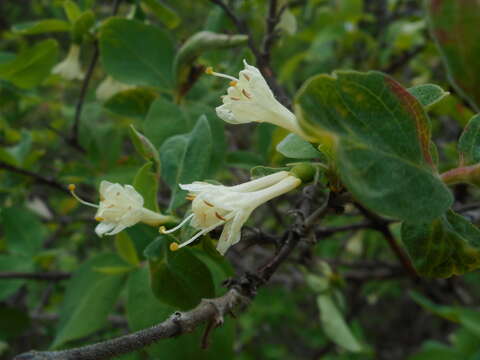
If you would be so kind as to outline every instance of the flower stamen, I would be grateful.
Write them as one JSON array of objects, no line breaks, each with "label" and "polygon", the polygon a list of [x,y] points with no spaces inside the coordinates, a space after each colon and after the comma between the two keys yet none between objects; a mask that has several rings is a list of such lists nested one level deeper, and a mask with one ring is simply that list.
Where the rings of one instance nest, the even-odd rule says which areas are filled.
[{"label": "flower stamen", "polygon": [[99,208],[99,206],[95,204],[88,202],[80,198],[75,192],[76,187],[74,184],[70,184],[69,183],[68,188],[73,197],[82,204],[92,207],[97,208]]},{"label": "flower stamen", "polygon": [[211,75],[228,79],[236,82],[239,80],[235,78],[235,77],[221,73],[215,72],[212,67],[207,67],[205,71],[206,74]]},{"label": "flower stamen", "polygon": [[215,212],[215,216],[219,219],[225,221],[226,221],[225,217],[224,217],[219,214],[217,213],[219,212]]},{"label": "flower stamen", "polygon": [[229,85],[233,87],[234,87],[239,83],[235,80],[233,80],[229,82]]},{"label": "flower stamen", "polygon": [[172,228],[168,230],[164,227],[166,226],[162,226],[159,228],[159,232],[163,234],[167,234],[172,233],[179,229],[195,215],[193,213],[188,216],[179,224],[173,228]]},{"label": "flower stamen", "polygon": [[210,207],[214,207],[214,205],[205,200],[202,201],[206,204],[206,205]]},{"label": "flower stamen", "polygon": [[216,228],[217,227],[223,224],[227,220],[223,220],[215,224],[200,231],[191,238],[185,242],[180,244],[176,250],[180,249],[181,248],[190,244],[200,237]]}]

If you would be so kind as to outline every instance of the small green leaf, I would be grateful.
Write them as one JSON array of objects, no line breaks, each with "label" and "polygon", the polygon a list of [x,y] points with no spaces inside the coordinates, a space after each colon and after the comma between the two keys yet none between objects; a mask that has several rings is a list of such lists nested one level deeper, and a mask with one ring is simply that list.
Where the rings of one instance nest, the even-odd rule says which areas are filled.
[{"label": "small green leaf", "polygon": [[152,162],[148,162],[140,168],[135,177],[133,183],[134,188],[143,196],[144,200],[144,207],[151,210],[158,212],[159,211],[157,199],[157,196],[159,184],[158,185],[159,180],[158,175],[152,171],[153,164]]},{"label": "small green leaf", "polygon": [[124,231],[119,233],[115,237],[115,247],[120,257],[128,263],[134,266],[138,266],[140,263],[136,248],[133,242],[127,232]]},{"label": "small green leaf", "polygon": [[363,73],[348,71],[336,72],[334,76],[320,75],[308,80],[296,97],[295,110],[301,126],[311,136],[321,140],[328,138],[333,148],[333,156],[342,182],[357,200],[373,211],[399,219],[411,221],[424,221],[431,220],[443,214],[450,206],[453,200],[451,192],[440,179],[436,170],[430,150],[431,145],[429,120],[421,104],[405,89],[393,79],[384,74],[376,72]]},{"label": "small green leaf", "polygon": [[64,10],[67,16],[68,20],[72,23],[73,23],[81,16],[82,12],[78,5],[73,1],[71,0],[64,0],[63,3]]},{"label": "small green leaf", "polygon": [[71,25],[67,22],[62,20],[56,19],[45,19],[43,20],[26,22],[13,25],[11,30],[14,33],[22,35],[33,35],[46,33],[51,32],[65,32],[70,31]]},{"label": "small green leaf", "polygon": [[458,150],[463,157],[465,165],[480,163],[480,113],[471,119],[465,127],[461,136],[458,143]]},{"label": "small green leaf", "polygon": [[87,34],[95,23],[95,15],[92,10],[88,10],[84,12],[74,21],[71,34],[72,34],[72,41],[76,42],[77,44],[81,44],[84,36]]},{"label": "small green leaf", "polygon": [[105,324],[108,315],[111,311],[124,284],[124,276],[118,275],[109,275],[103,274],[95,270],[95,268],[102,267],[109,267],[124,266],[125,264],[116,254],[104,253],[93,257],[79,267],[68,284],[61,310],[58,327],[52,348],[57,348],[69,341],[81,338],[93,333],[101,328]]},{"label": "small green leaf", "polygon": [[49,39],[37,43],[32,47],[22,51],[14,60],[0,65],[0,79],[4,79],[10,81],[15,85],[22,88],[31,88],[42,83],[46,77],[50,74],[52,67],[56,64],[58,55],[58,45],[56,41],[51,39]]},{"label": "small green leaf", "polygon": [[290,134],[282,140],[276,147],[276,150],[286,157],[296,159],[306,159],[323,158],[323,155],[310,144],[299,136],[295,134]]},{"label": "small green leaf", "polygon": [[169,246],[175,239],[167,235],[161,235],[145,249],[144,254],[149,261],[149,265],[151,277],[151,286],[154,293],[159,300],[171,306],[184,310],[190,309],[197,305],[202,298],[210,298],[215,296],[215,289],[210,271],[204,263],[200,260],[187,248],[183,248],[176,251],[170,251]]},{"label": "small green leaf", "polygon": [[478,40],[477,32],[480,21],[480,3],[476,1],[429,0],[426,0],[426,8],[431,32],[436,41],[439,50],[445,63],[452,83],[463,97],[468,100],[477,111],[480,111],[480,88],[478,85],[480,82],[480,62],[477,60],[480,53],[480,43]]},{"label": "small green leaf", "polygon": [[170,205],[170,209],[174,209],[186,202],[185,198],[186,192],[179,188],[177,184],[187,184],[197,180],[202,180],[208,170],[212,154],[212,137],[210,127],[208,121],[205,117],[201,117],[194,128],[189,134],[176,136],[164,142],[160,150],[160,155],[163,168],[162,176],[170,187],[172,191],[172,195]]},{"label": "small green leaf", "polygon": [[155,14],[155,15],[167,28],[172,29],[176,28],[181,22],[181,19],[175,11],[169,7],[158,0],[142,0],[142,3]]},{"label": "small green leaf", "polygon": [[352,333],[344,319],[343,316],[334,302],[331,296],[326,294],[322,294],[317,296],[317,303],[320,313],[320,319],[324,332],[333,342],[347,350],[353,352],[358,352],[362,351],[362,347]]},{"label": "small green leaf", "polygon": [[439,360],[443,360],[464,359],[464,356],[456,349],[449,347],[442,343],[435,341],[427,341],[419,352],[408,358],[408,360],[433,360],[431,359]]},{"label": "small green leaf", "polygon": [[449,277],[453,275],[460,275],[476,269],[480,267],[480,230],[472,224],[465,218],[449,210],[445,214],[429,223],[403,223],[401,233],[403,242],[415,267],[420,275],[431,277]]},{"label": "small green leaf", "polygon": [[447,97],[450,93],[443,90],[440,86],[432,84],[422,84],[424,85],[419,85],[407,89],[409,93],[413,95],[422,105],[427,111],[429,109]]},{"label": "small green leaf", "polygon": [[172,68],[174,52],[173,45],[168,35],[158,28],[152,25],[148,25],[137,21],[118,18],[111,18],[105,22],[101,28],[99,37],[101,60],[106,72],[118,81],[128,84],[152,86],[163,88],[169,88],[172,83]]},{"label": "small green leaf", "polygon": [[104,107],[113,113],[123,116],[143,120],[156,96],[155,92],[149,89],[141,88],[135,88],[121,91],[112,96],[104,103]]},{"label": "small green leaf", "polygon": [[157,147],[161,146],[165,140],[172,136],[185,133],[190,130],[188,120],[178,105],[161,97],[155,100],[151,105],[143,125],[143,130]]},{"label": "small green leaf", "polygon": [[132,124],[129,129],[130,136],[133,143],[137,151],[145,160],[149,160],[154,162],[157,168],[157,173],[160,174],[160,159],[159,154],[156,148],[149,139],[135,129]]}]

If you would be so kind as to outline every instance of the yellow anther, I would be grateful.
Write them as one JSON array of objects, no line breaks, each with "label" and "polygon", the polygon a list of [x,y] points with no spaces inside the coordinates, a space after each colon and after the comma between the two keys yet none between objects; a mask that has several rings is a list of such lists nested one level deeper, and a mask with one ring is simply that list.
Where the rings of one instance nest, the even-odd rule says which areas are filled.
[{"label": "yellow anther", "polygon": [[169,247],[170,250],[173,251],[177,251],[180,247],[178,243],[174,242],[172,242]]},{"label": "yellow anther", "polygon": [[208,67],[205,69],[205,73],[211,75],[213,74],[213,69],[212,67]]},{"label": "yellow anther", "polygon": [[234,80],[233,80],[229,82],[229,85],[233,87],[235,87],[236,86],[238,82]]},{"label": "yellow anther", "polygon": [[164,226],[160,226],[158,230],[159,233],[163,233],[162,234],[166,232],[166,227]]},{"label": "yellow anther", "polygon": [[105,219],[101,217],[97,216],[96,218],[95,216],[95,220],[99,222],[106,220]]},{"label": "yellow anther", "polygon": [[74,191],[76,188],[75,184],[69,184],[68,186],[68,190],[70,191]]}]

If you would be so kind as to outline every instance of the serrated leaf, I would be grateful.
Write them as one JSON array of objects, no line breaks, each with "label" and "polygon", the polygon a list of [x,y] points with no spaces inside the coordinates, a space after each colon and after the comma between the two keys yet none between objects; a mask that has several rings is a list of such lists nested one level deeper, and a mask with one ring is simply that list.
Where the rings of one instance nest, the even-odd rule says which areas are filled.
[{"label": "serrated leaf", "polygon": [[133,143],[137,151],[144,159],[149,160],[154,162],[157,168],[157,174],[161,173],[160,172],[160,159],[159,154],[156,148],[147,137],[142,134],[135,129],[132,124],[129,129],[129,133]]},{"label": "serrated leaf", "polygon": [[185,198],[186,192],[179,188],[177,184],[187,184],[197,180],[202,180],[208,170],[212,153],[212,139],[210,127],[208,121],[205,117],[201,117],[192,131],[188,134],[173,137],[164,142],[160,150],[160,155],[163,168],[162,176],[170,187],[172,191],[172,195],[170,205],[170,209],[174,209],[186,202]]},{"label": "serrated leaf", "polygon": [[296,159],[308,159],[321,158],[324,156],[309,143],[296,134],[290,134],[282,140],[276,147],[276,150],[286,157]]},{"label": "serrated leaf", "polygon": [[159,184],[159,179],[157,174],[153,170],[153,162],[148,162],[140,168],[135,177],[133,183],[134,188],[143,196],[144,200],[144,207],[153,211],[157,212],[159,211],[157,199],[157,196]]},{"label": "serrated leaf", "polygon": [[429,223],[407,222],[403,223],[401,231],[402,240],[415,267],[420,275],[430,277],[449,277],[453,275],[460,275],[476,269],[480,267],[480,230],[463,217],[450,210],[445,214]]},{"label": "serrated leaf", "polygon": [[[233,349],[233,345],[235,329],[235,322],[226,317],[224,324],[211,333],[210,347],[199,352],[198,347],[201,341],[204,330],[203,328],[198,328],[192,333],[186,333],[179,337],[172,339],[164,339],[145,349],[153,358],[162,358],[180,360],[211,360],[230,359],[234,358]],[[142,268],[130,274],[127,286],[127,300],[126,304],[127,318],[129,326],[132,331],[136,331],[150,327],[165,320],[176,311],[178,311],[178,307],[168,305],[159,301],[153,294],[150,285],[148,269]]]},{"label": "serrated leaf", "polygon": [[139,266],[140,262],[135,245],[130,237],[127,232],[123,231],[115,235],[115,247],[120,257],[128,263],[134,266]]},{"label": "serrated leaf", "polygon": [[190,309],[197,305],[202,298],[210,298],[215,296],[215,289],[210,272],[206,265],[193,254],[189,248],[183,248],[177,251],[171,251],[168,246],[176,240],[172,237],[167,235],[161,235],[145,249],[144,254],[149,261],[149,266],[151,278],[151,286],[154,293],[159,300],[169,305],[183,310]]},{"label": "serrated leaf", "polygon": [[176,28],[181,22],[181,19],[175,11],[169,7],[158,0],[142,0],[142,3],[146,5],[155,15],[167,28],[172,29]]},{"label": "serrated leaf", "polygon": [[58,46],[57,41],[50,39],[36,43],[34,46],[23,51],[13,60],[6,63],[0,64],[0,79],[4,79],[10,81],[15,85],[22,88],[31,88],[42,83],[45,78],[49,75],[52,68],[57,61],[58,53]]},{"label": "serrated leaf", "polygon": [[104,104],[104,107],[110,111],[121,116],[129,117],[141,120],[143,120],[156,96],[155,92],[149,89],[141,88],[137,88],[135,89],[130,89],[118,92],[107,100]]},{"label": "serrated leaf", "polygon": [[306,132],[313,137],[324,138],[327,133],[334,146],[334,156],[341,180],[358,201],[373,211],[399,219],[415,221],[431,220],[443,214],[452,203],[452,194],[439,178],[430,153],[430,127],[428,118],[421,104],[405,89],[393,79],[384,74],[376,72],[364,73],[344,71],[335,73],[335,76],[320,75],[308,80],[296,97],[296,111],[300,124]]},{"label": "serrated leaf", "polygon": [[449,76],[452,83],[463,97],[469,101],[479,112],[480,110],[480,89],[478,85],[480,82],[480,64],[477,60],[480,53],[480,43],[477,36],[478,26],[480,22],[480,2],[476,1],[429,0],[426,1],[427,14],[432,35],[435,39],[443,60],[448,70]]},{"label": "serrated leaf", "polygon": [[169,88],[172,83],[172,68],[174,53],[173,45],[168,35],[158,28],[152,25],[148,25],[137,21],[118,18],[111,18],[101,27],[99,39],[101,59],[103,65],[107,73],[118,81],[128,84],[153,86],[163,88]]},{"label": "serrated leaf", "polygon": [[329,339],[338,345],[351,352],[358,352],[362,351],[362,347],[353,335],[343,317],[343,316],[334,302],[331,296],[326,294],[322,294],[317,297],[317,303],[320,313],[320,319],[323,330]]},{"label": "serrated leaf", "polygon": [[471,119],[467,124],[464,129],[458,143],[458,150],[462,156],[464,161],[466,165],[480,163],[480,113]]},{"label": "serrated leaf", "polygon": [[45,19],[43,20],[26,22],[13,25],[11,29],[13,33],[24,35],[30,35],[41,34],[51,32],[66,32],[71,30],[71,26],[68,22],[58,19]]},{"label": "serrated leaf", "polygon": [[433,84],[424,84],[420,85],[408,88],[408,92],[414,96],[422,105],[427,111],[429,109],[447,97],[450,93],[443,90],[440,86]]},{"label": "serrated leaf", "polygon": [[78,268],[70,281],[69,281],[60,313],[60,318],[55,338],[51,348],[57,348],[69,341],[81,338],[97,331],[105,324],[108,315],[112,309],[123,286],[124,280],[124,276],[118,275],[106,275],[94,270],[97,267],[120,266],[126,265],[119,257],[114,254],[105,253],[94,256]]}]

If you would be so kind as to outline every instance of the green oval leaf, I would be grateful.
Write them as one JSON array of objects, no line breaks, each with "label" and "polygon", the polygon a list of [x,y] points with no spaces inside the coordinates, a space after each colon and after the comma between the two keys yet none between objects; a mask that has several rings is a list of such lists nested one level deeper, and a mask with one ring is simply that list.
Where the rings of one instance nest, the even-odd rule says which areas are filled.
[{"label": "green oval leaf", "polygon": [[169,245],[176,240],[168,235],[160,236],[146,248],[144,254],[149,261],[149,265],[151,278],[151,287],[156,297],[161,301],[171,306],[184,310],[192,308],[198,304],[202,298],[210,298],[215,296],[215,290],[211,274],[207,266],[199,259],[187,248],[183,248],[177,251],[169,251]]},{"label": "green oval leaf", "polygon": [[12,61],[6,63],[0,64],[0,79],[5,79],[22,88],[31,88],[41,84],[48,75],[50,75],[50,71],[57,61],[58,53],[58,45],[56,41],[52,39],[48,39],[37,43],[36,45],[23,51]]},{"label": "green oval leaf", "polygon": [[363,73],[355,72],[338,72],[333,76],[322,75],[311,78],[297,94],[295,109],[301,125],[306,132],[321,139],[327,134],[334,146],[334,156],[341,180],[358,201],[374,211],[391,217],[412,221],[431,220],[443,214],[452,202],[452,195],[440,179],[434,167],[430,149],[430,128],[428,118],[421,104],[399,84],[387,75],[376,72]]},{"label": "green oval leaf", "polygon": [[100,329],[105,324],[108,315],[112,309],[121,290],[124,282],[124,277],[120,275],[109,275],[96,271],[95,268],[125,266],[125,264],[116,254],[104,253],[93,257],[81,266],[77,270],[68,284],[65,296],[60,313],[60,318],[55,338],[52,347],[57,348],[66,342],[86,336]]},{"label": "green oval leaf", "polygon": [[276,147],[276,150],[286,157],[296,159],[308,159],[321,158],[324,156],[310,144],[299,136],[295,134],[290,134],[282,140]]},{"label": "green oval leaf", "polygon": [[107,73],[117,80],[128,84],[153,86],[163,88],[170,88],[172,81],[172,67],[174,52],[172,41],[162,30],[152,25],[147,25],[137,21],[117,18],[113,18],[105,22],[100,31],[100,51],[102,63]]}]

